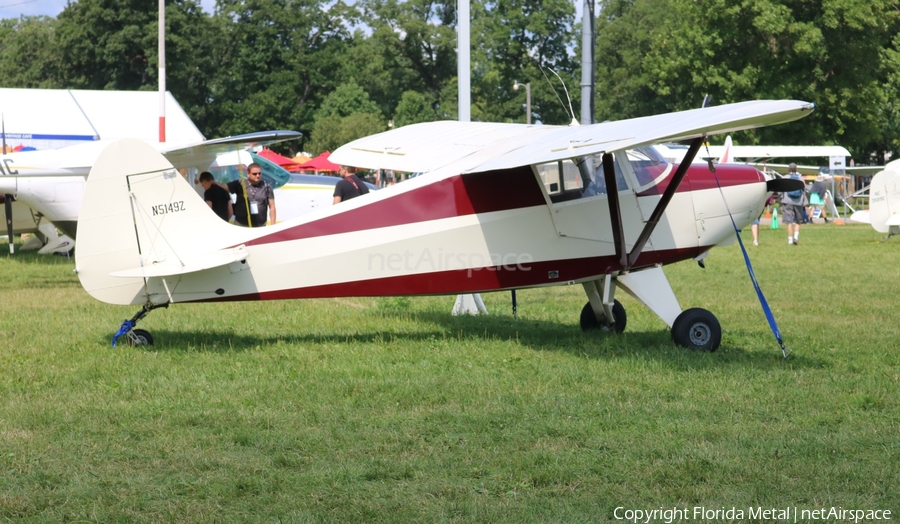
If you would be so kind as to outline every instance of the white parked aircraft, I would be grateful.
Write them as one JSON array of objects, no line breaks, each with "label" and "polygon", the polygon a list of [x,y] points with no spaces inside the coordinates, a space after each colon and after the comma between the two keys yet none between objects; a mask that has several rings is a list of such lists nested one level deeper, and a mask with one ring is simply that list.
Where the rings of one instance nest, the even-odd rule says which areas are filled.
[{"label": "white parked aircraft", "polygon": [[896,160],[887,164],[883,170],[874,175],[868,187],[860,191],[868,190],[869,202],[869,209],[854,212],[851,216],[850,220],[871,224],[876,231],[887,234],[886,239],[891,236],[900,234],[900,160]]},{"label": "white parked aircraft", "polygon": [[[13,220],[21,232],[30,232],[49,221],[66,234],[45,246],[57,250],[67,247],[71,249],[75,237],[86,177],[98,155],[109,145],[110,141],[93,141],[58,149],[12,153],[0,156],[0,194],[13,194],[18,205],[14,206]],[[229,156],[237,162],[236,148],[250,147],[299,138],[302,134],[292,131],[268,131],[187,144],[151,143],[151,147],[160,151],[179,169],[206,170],[222,154],[225,158],[218,165],[221,170]],[[240,163],[246,165],[249,160],[260,162],[264,176],[274,187],[280,187],[290,180],[290,174],[274,164],[254,155],[251,160],[248,152],[242,152]],[[53,228],[41,228],[46,234]],[[240,169],[233,166],[235,177]]]},{"label": "white parked aircraft", "polygon": [[[714,175],[706,166],[690,163],[706,136],[792,121],[811,113],[814,103],[787,101],[754,101],[586,126],[564,126],[447,122],[411,125],[351,142],[332,153],[339,164],[424,173],[409,181],[269,227],[254,229],[231,227],[219,220],[163,156],[142,142],[125,139],[110,145],[97,160],[86,185],[75,268],[84,289],[101,302],[142,307],[117,333],[133,343],[152,343],[152,336],[134,325],[153,309],[176,303],[357,296],[459,294],[555,285],[581,284],[589,298],[581,313],[582,329],[601,328],[621,332],[626,327],[626,311],[614,297],[619,287],[647,306],[667,324],[677,345],[712,351],[719,345],[722,331],[713,313],[697,308],[682,310],[660,266],[682,260],[703,258],[711,248],[734,237],[733,221],[741,228],[759,216],[769,192],[794,189],[800,181],[770,180],[750,165],[720,165]],[[675,167],[648,145],[676,140],[693,140],[687,159]]]}]

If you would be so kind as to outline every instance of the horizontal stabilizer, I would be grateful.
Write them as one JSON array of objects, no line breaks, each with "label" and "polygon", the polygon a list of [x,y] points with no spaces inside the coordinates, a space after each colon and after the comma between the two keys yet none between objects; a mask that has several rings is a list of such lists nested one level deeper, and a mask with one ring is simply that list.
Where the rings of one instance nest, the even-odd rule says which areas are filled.
[{"label": "horizontal stabilizer", "polygon": [[900,214],[893,214],[895,215],[890,216],[885,223],[885,225],[890,226],[900,226]]},{"label": "horizontal stabilizer", "polygon": [[110,276],[122,278],[144,278],[174,276],[200,271],[222,266],[237,262],[246,260],[249,254],[243,245],[236,248],[214,252],[185,261],[175,260],[152,264],[147,266],[112,272]]}]

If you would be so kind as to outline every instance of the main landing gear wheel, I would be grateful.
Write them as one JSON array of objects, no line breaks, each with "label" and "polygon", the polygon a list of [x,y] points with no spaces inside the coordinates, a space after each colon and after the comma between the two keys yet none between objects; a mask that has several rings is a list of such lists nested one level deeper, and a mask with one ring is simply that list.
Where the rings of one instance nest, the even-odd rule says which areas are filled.
[{"label": "main landing gear wheel", "polygon": [[137,346],[153,345],[153,338],[149,332],[145,330],[141,329],[133,329],[128,335],[128,341],[130,345]]},{"label": "main landing gear wheel", "polygon": [[674,321],[671,331],[673,341],[677,345],[691,349],[713,352],[718,348],[721,341],[721,327],[715,316],[710,312],[701,308],[693,308],[683,311]]},{"label": "main landing gear wheel", "polygon": [[607,331],[613,331],[618,334],[623,332],[626,326],[627,320],[625,309],[618,300],[614,300],[612,312],[615,319],[615,323],[611,325],[604,320],[599,322],[589,302],[583,307],[580,318],[580,324],[583,331],[588,331],[596,329]]}]

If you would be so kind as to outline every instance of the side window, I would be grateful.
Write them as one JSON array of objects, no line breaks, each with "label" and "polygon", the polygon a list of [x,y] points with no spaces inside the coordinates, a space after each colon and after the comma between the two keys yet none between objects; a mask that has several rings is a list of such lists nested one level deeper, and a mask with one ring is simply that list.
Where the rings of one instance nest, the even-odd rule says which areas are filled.
[{"label": "side window", "polygon": [[541,164],[536,166],[537,171],[540,176],[548,194],[552,196],[561,192],[562,188],[560,183],[559,168],[559,162],[553,162],[551,163]]},{"label": "side window", "polygon": [[569,159],[560,161],[536,165],[536,168],[549,195],[565,192],[578,191],[583,190],[584,185],[577,166]]}]

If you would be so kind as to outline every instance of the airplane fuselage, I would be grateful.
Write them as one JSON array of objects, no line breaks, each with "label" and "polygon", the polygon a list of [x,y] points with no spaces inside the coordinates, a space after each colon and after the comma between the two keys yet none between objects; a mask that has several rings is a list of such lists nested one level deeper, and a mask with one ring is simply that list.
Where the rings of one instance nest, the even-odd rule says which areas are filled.
[{"label": "airplane fuselage", "polygon": [[[695,258],[734,235],[732,220],[741,228],[759,216],[767,194],[764,176],[752,166],[720,165],[717,173],[721,189],[706,165],[692,165],[637,260],[626,267],[616,249],[607,194],[582,188],[574,193],[582,196],[555,202],[547,182],[535,166],[439,177],[428,175],[275,226],[248,229],[208,220],[211,213],[179,177],[164,179],[160,173],[128,176],[129,187],[148,188],[147,193],[101,220],[137,222],[121,226],[121,236],[137,237],[134,248],[122,247],[122,259],[97,253],[104,261],[95,283],[90,275],[81,275],[86,288],[99,299],[120,304],[277,299],[352,296],[454,294],[583,282],[606,275]],[[630,251],[673,176],[675,166],[669,166],[650,183],[643,183],[625,168],[618,194],[625,247]],[[233,248],[243,249],[244,260],[214,267],[197,260],[203,271],[189,271],[191,254],[217,252]],[[109,274],[130,268],[152,268],[158,276],[145,278]],[[110,194],[86,205],[115,201],[119,196]],[[172,204],[172,213],[153,213],[158,206]],[[125,186],[114,189],[127,197]]]}]

